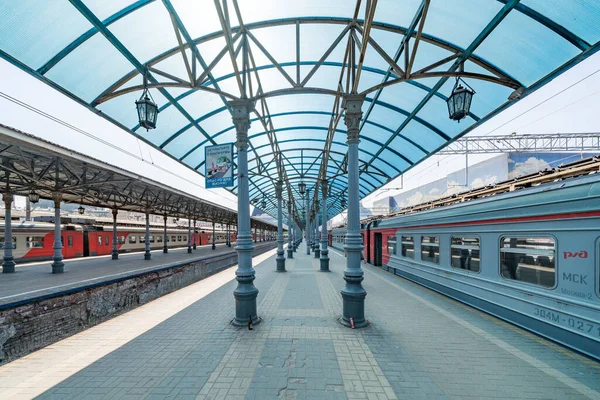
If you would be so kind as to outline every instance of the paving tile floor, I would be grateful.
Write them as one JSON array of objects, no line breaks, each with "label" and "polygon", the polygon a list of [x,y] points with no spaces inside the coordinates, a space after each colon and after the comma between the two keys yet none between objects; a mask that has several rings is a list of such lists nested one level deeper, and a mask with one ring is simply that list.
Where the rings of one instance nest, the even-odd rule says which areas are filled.
[{"label": "paving tile floor", "polygon": [[[87,331],[99,347],[90,354],[78,357],[68,339],[55,345],[54,352],[70,348],[74,363],[83,358],[76,371],[64,373],[66,378],[50,383],[35,376],[46,373],[55,359],[34,354],[0,368],[0,398],[82,399],[447,399],[543,398],[548,399],[600,399],[600,364],[534,335],[374,267],[365,265],[366,313],[371,325],[359,330],[344,328],[338,322],[342,305],[340,291],[343,286],[344,256],[335,250],[330,251],[331,273],[319,273],[319,261],[306,254],[302,245],[292,259],[286,261],[287,273],[276,273],[274,251],[255,259],[259,312],[263,321],[251,331],[229,325],[234,313],[234,269],[230,269]],[[138,324],[155,317],[152,323],[118,343],[123,327]],[[28,377],[19,385],[14,378],[20,374]],[[60,371],[67,371],[71,362],[58,365]],[[103,349],[103,340],[109,340],[110,350]],[[100,335],[94,329],[104,329]]]}]

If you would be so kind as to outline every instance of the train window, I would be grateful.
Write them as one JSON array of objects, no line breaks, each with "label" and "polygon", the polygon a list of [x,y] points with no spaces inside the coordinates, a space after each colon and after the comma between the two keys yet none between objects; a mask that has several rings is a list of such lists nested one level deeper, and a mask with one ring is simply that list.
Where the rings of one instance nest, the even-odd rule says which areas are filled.
[{"label": "train window", "polygon": [[125,242],[125,236],[117,236],[117,243],[120,244],[124,244]]},{"label": "train window", "polygon": [[157,236],[156,239],[156,241],[162,243],[163,239],[162,236]]},{"label": "train window", "polygon": [[109,239],[109,235],[108,235],[106,236],[105,237],[105,245],[108,246],[110,242]]},{"label": "train window", "polygon": [[439,236],[421,236],[421,260],[424,261],[439,264]]},{"label": "train window", "polygon": [[[4,245],[5,237],[0,237],[0,249],[4,249]],[[12,237],[12,248],[15,249],[16,249],[16,237]]]},{"label": "train window", "polygon": [[140,236],[139,239],[139,243],[145,243],[146,241],[146,237],[144,236]]},{"label": "train window", "polygon": [[136,236],[129,236],[129,243],[132,244],[136,243]]},{"label": "train window", "polygon": [[451,266],[458,269],[463,269],[478,272],[480,271],[480,242],[478,237],[457,237],[453,236],[451,239]]},{"label": "train window", "polygon": [[172,236],[171,238],[171,242],[176,242],[177,241],[176,238],[177,240],[176,236]]},{"label": "train window", "polygon": [[388,254],[396,254],[396,237],[394,236],[388,236],[387,243],[387,248]]},{"label": "train window", "polygon": [[154,240],[154,236],[150,235],[149,237],[149,241],[150,243],[154,243],[155,239]]},{"label": "train window", "polygon": [[507,279],[516,280],[549,288],[554,286],[556,281],[555,256],[555,243],[554,239],[546,237],[502,237],[501,242],[500,255],[501,275]]},{"label": "train window", "polygon": [[414,240],[413,236],[401,236],[401,255],[405,257],[413,258],[414,260]]},{"label": "train window", "polygon": [[26,237],[27,244],[27,248],[43,248],[44,246],[44,237],[40,236],[35,236],[31,237]]},{"label": "train window", "polygon": [[177,236],[177,240],[180,241],[182,241],[182,236]]},{"label": "train window", "polygon": [[67,240],[68,247],[73,247],[73,237],[68,235]]},{"label": "train window", "polygon": [[97,238],[98,240],[98,246],[102,246],[102,236],[100,235],[99,234]]}]

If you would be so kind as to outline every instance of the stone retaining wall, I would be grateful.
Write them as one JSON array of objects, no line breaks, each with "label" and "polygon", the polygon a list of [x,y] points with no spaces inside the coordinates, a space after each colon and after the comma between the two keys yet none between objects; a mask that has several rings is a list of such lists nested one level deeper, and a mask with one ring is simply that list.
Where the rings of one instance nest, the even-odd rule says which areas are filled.
[{"label": "stone retaining wall", "polygon": [[[217,255],[178,265],[162,268],[149,272],[124,277],[99,284],[66,294],[58,293],[52,297],[39,300],[32,299],[31,302],[0,310],[0,365],[42,348],[137,307],[237,264],[237,253],[232,253]],[[276,247],[276,241],[261,245],[257,245],[253,255],[259,255]]]}]

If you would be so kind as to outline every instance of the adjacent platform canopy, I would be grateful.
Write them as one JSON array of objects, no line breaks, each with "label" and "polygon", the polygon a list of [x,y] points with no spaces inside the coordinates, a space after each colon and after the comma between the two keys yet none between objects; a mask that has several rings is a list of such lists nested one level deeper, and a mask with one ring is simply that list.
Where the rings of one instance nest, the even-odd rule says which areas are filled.
[{"label": "adjacent platform canopy", "polygon": [[[360,150],[360,198],[364,197],[515,101],[534,90],[597,50],[600,37],[600,1],[560,0],[301,0],[292,2],[276,0],[225,0],[203,1],[177,0],[56,0],[49,2],[23,0],[0,3],[0,46],[1,56],[81,101],[198,172],[203,172],[205,146],[236,141],[227,101],[244,97],[256,102],[250,134],[250,196],[258,207],[265,199],[267,213],[276,216],[275,183],[280,178],[286,182],[284,198],[292,202],[295,218],[299,221],[304,205],[298,192],[298,182],[305,181],[313,194],[317,180],[327,180],[332,191],[327,203],[329,218],[341,212],[347,186],[345,132],[342,97],[350,93],[364,95]],[[458,76],[476,91],[469,115],[459,124],[449,119],[446,100]],[[148,131],[138,126],[135,102],[142,93],[144,76],[160,110],[156,129]]]}]

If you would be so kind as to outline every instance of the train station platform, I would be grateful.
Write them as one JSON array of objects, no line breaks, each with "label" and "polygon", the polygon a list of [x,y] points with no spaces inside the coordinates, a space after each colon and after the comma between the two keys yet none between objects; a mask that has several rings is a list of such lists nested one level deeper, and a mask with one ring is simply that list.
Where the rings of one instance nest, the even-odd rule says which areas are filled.
[{"label": "train station platform", "polygon": [[[114,280],[151,272],[155,270],[167,268],[217,255],[235,252],[235,241],[230,248],[223,243],[217,245],[214,251],[210,245],[198,246],[191,254],[187,254],[187,247],[169,249],[168,254],[164,254],[162,249],[151,250],[152,260],[144,260],[144,252],[121,253],[118,260],[112,260],[111,255],[69,259],[62,260],[65,264],[65,274],[52,274],[51,261],[17,264],[16,273],[0,275],[0,309],[12,305],[31,301],[71,291],[90,287]],[[275,242],[263,242],[254,244],[258,246],[268,243],[273,246]]]},{"label": "train station platform", "polygon": [[600,399],[600,363],[372,266],[365,265],[366,313],[370,326],[354,330],[339,325],[345,258],[336,250],[330,250],[330,273],[319,273],[319,261],[306,255],[303,243],[292,260],[286,260],[287,273],[275,273],[275,250],[254,257],[259,313],[263,321],[252,330],[233,327],[230,322],[234,315],[235,268],[228,269],[48,347],[0,367],[0,398],[81,399],[452,399],[542,398],[547,399]]}]

